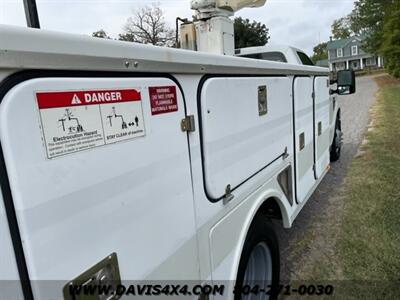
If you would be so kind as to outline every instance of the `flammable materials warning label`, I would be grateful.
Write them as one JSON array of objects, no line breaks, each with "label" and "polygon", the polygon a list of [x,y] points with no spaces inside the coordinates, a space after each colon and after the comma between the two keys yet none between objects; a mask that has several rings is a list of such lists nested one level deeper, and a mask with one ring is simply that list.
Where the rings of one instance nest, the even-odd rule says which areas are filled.
[{"label": "flammable materials warning label", "polygon": [[52,158],[109,144],[144,136],[145,132],[141,95],[137,89],[117,89],[115,90],[73,91],[41,92],[37,92],[36,97],[41,119],[42,132],[46,148],[47,158]]},{"label": "flammable materials warning label", "polygon": [[174,86],[162,86],[160,87],[149,87],[150,102],[151,106],[151,111],[152,115],[156,115],[174,112],[178,110],[176,87]]}]

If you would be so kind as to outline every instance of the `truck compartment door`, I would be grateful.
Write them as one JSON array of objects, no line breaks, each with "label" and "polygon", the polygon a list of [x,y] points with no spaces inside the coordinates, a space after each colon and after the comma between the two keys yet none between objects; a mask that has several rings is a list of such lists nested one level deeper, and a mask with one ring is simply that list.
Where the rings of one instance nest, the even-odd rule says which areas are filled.
[{"label": "truck compartment door", "polygon": [[291,80],[286,77],[219,77],[207,79],[202,88],[200,102],[201,106],[202,146],[206,194],[213,200],[217,200],[224,196],[227,185],[233,190],[254,175],[282,157],[286,149],[292,149],[293,140],[292,136]]},{"label": "truck compartment door", "polygon": [[313,128],[314,124],[313,115],[313,101],[312,97],[313,89],[313,83],[311,77],[296,77],[294,81],[294,102],[295,136],[296,162],[296,175],[297,201],[300,203],[304,201],[315,183],[316,182],[313,169],[314,165],[314,135]]},{"label": "truck compartment door", "polygon": [[[185,105],[182,93],[175,82],[166,78],[64,78],[33,78],[14,86],[3,98],[0,108],[0,136],[29,274],[36,299],[61,297],[63,285],[114,252],[118,255],[121,280],[156,279],[197,280],[199,275],[189,155],[186,133],[181,131],[180,122],[185,116]],[[49,279],[54,280],[54,290],[45,289],[39,283]]]},{"label": "truck compartment door", "polygon": [[315,168],[317,179],[321,176],[326,169],[329,164],[330,159],[329,156],[330,138],[329,117],[330,109],[329,86],[329,81],[328,77],[315,77],[314,81],[315,111],[315,157]]}]

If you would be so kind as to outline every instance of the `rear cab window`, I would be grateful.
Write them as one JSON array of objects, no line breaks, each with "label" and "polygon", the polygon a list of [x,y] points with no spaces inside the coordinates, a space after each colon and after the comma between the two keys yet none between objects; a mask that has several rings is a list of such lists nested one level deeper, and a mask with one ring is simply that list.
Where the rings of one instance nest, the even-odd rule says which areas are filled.
[{"label": "rear cab window", "polygon": [[314,66],[314,64],[311,60],[305,53],[298,51],[297,50],[297,54],[300,60],[303,65],[307,65]]},{"label": "rear cab window", "polygon": [[287,60],[285,56],[282,52],[266,52],[264,53],[257,53],[253,54],[241,55],[241,57],[244,57],[248,58],[266,60],[280,62],[287,62]]}]

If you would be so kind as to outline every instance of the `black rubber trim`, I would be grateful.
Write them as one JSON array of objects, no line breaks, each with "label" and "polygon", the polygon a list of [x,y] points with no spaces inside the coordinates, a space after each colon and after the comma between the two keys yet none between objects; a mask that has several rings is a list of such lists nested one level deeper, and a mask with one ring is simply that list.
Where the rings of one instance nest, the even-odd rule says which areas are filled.
[{"label": "black rubber trim", "polygon": [[318,179],[316,171],[316,132],[315,128],[316,124],[316,110],[315,103],[316,96],[315,85],[315,81],[316,77],[314,75],[313,78],[313,90],[312,94],[313,110],[313,160],[314,164],[313,167],[314,179],[316,180]]},{"label": "black rubber trim", "polygon": [[296,140],[296,128],[295,123],[296,125],[295,110],[295,97],[294,86],[296,78],[296,76],[293,77],[292,86],[292,116],[293,136],[293,158],[294,166],[293,170],[294,178],[294,199],[297,204],[300,202],[298,202],[297,191],[297,171],[296,160],[297,156],[296,145],[297,147]]},{"label": "black rubber trim", "polygon": [[[162,73],[142,73],[94,71],[77,71],[37,70],[36,69],[17,72],[12,74],[4,79],[0,84],[0,105],[3,100],[5,95],[15,86],[25,81],[38,78],[68,77],[73,78],[102,78],[109,77],[132,78],[144,77],[145,78],[166,78],[172,80],[179,88],[183,98],[185,116],[187,112],[184,92],[178,80],[170,74]],[[34,299],[28,271],[17,218],[8,176],[2,147],[0,139],[0,183],[10,232],[23,293],[25,300],[32,300]],[[187,144],[190,158],[189,141]]]},{"label": "black rubber trim", "polygon": [[[207,80],[213,78],[233,78],[244,77],[248,78],[273,77],[288,77],[288,75],[273,75],[269,74],[263,75],[236,74],[235,74],[205,74],[201,79],[198,86],[197,93],[197,103],[199,130],[200,146],[201,152],[203,189],[207,198],[210,202],[215,203],[223,199],[225,195],[223,195],[217,198],[213,198],[208,192],[206,186],[204,158],[203,135],[202,121],[201,104],[201,93],[204,85]],[[287,154],[284,152],[264,166],[237,185],[231,188],[232,192],[257,175],[279,159],[284,157]]]}]

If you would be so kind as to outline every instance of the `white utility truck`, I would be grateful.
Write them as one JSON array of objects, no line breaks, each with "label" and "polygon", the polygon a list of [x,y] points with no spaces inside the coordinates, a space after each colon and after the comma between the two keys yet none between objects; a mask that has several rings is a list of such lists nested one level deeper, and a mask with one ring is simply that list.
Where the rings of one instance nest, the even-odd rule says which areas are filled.
[{"label": "white utility truck", "polygon": [[[329,170],[330,160],[338,160],[340,153],[340,109],[331,94],[355,92],[354,75],[351,71],[339,72],[335,90],[330,88],[328,69],[311,66],[234,57],[232,14],[243,7],[264,5],[265,0],[198,0],[191,3],[197,14],[193,22],[185,22],[181,27],[182,47],[198,51],[167,48],[0,25],[0,252],[0,295],[6,299],[86,299],[81,294],[73,295],[71,289],[111,283],[111,293],[89,299],[117,299],[122,293],[116,291],[120,283],[136,281],[170,284],[187,281],[201,285],[199,290],[186,294],[191,299],[252,299],[253,295],[227,292],[216,295],[200,289],[221,282],[230,287],[247,285],[259,280],[272,286],[274,291],[279,282],[279,250],[271,219],[281,219],[284,227],[289,228],[310,196]],[[167,297],[182,299],[184,290]]]}]

